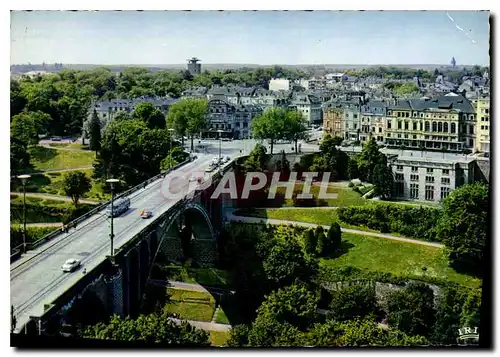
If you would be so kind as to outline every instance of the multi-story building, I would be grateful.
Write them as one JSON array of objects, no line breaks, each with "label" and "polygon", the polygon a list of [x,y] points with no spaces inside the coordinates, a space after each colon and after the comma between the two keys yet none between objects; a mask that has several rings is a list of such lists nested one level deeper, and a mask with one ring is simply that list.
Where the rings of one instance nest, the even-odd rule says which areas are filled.
[{"label": "multi-story building", "polygon": [[385,131],[385,142],[390,146],[396,146],[403,145],[409,147],[420,147],[430,149],[461,150],[465,147],[473,147],[475,135],[475,111],[470,101],[460,95],[450,93],[434,99],[425,98],[414,100],[400,100],[394,105],[390,105],[387,109]]},{"label": "multi-story building", "polygon": [[290,80],[286,79],[274,79],[274,78],[269,81],[269,86],[268,84],[269,90],[274,91],[284,90],[287,91],[291,89],[291,85]]},{"label": "multi-story building", "polygon": [[226,100],[215,98],[208,102],[208,110],[207,115],[208,127],[204,136],[211,137],[218,137],[218,130],[222,131],[221,135],[224,137],[231,137],[237,139],[249,138],[251,136],[250,129],[251,120],[256,116],[262,112],[260,107],[252,105],[241,105],[229,103]]},{"label": "multi-story building", "polygon": [[327,80],[322,78],[312,78],[310,79],[303,79],[299,81],[299,85],[308,90],[316,91],[317,90],[326,90],[327,88]]},{"label": "multi-story building", "polygon": [[288,107],[292,110],[296,110],[302,113],[304,117],[309,124],[317,124],[321,125],[323,120],[322,115],[321,103],[318,98],[308,94],[296,93],[292,98],[290,103]]},{"label": "multi-story building", "polygon": [[386,107],[384,102],[378,101],[372,101],[362,105],[360,113],[361,117],[361,124],[359,140],[363,142],[367,141],[372,136],[378,143],[382,144],[384,141],[384,121],[386,113]]},{"label": "multi-story building", "polygon": [[343,132],[343,126],[344,110],[341,103],[332,101],[330,101],[323,104],[323,132],[332,136],[344,137]]},{"label": "multi-story building", "polygon": [[489,156],[490,152],[490,97],[484,97],[482,98],[478,98],[476,104],[476,150],[485,154],[485,156]]},{"label": "multi-story building", "polygon": [[398,156],[394,155],[388,160],[391,165],[395,180],[395,196],[402,199],[433,202],[437,203],[448,196],[452,190],[464,184],[472,183],[476,177],[475,172],[478,168],[473,157],[469,157],[457,154],[430,152],[423,152],[419,153],[410,151],[410,154],[406,153]]}]

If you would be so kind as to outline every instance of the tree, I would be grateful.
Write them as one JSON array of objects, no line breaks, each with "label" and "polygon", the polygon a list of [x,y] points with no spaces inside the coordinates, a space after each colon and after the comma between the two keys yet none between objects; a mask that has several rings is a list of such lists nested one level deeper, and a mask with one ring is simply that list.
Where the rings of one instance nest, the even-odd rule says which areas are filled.
[{"label": "tree", "polygon": [[101,125],[100,120],[95,109],[94,110],[94,111],[89,124],[89,137],[90,135],[89,146],[90,150],[96,151],[96,155],[99,150],[100,150],[101,146]]},{"label": "tree", "polygon": [[301,248],[298,244],[294,237],[286,237],[284,242],[280,242],[272,247],[269,254],[263,261],[263,268],[269,279],[274,282],[276,286],[280,287],[292,284],[295,280],[309,281],[311,277],[315,272],[315,267],[306,260]]},{"label": "tree", "polygon": [[[194,150],[194,135],[199,133],[206,127],[207,123],[206,115],[208,104],[207,100],[199,99],[184,99],[171,105],[167,117],[168,127],[174,129],[177,135],[181,135],[182,139],[185,135],[189,135],[191,140],[191,150]],[[182,140],[182,145],[184,145],[183,139]]]},{"label": "tree", "polygon": [[135,109],[132,116],[137,119],[139,119],[143,121],[149,129],[164,129],[166,123],[164,114],[157,108],[153,106],[153,104],[149,102],[144,102],[138,104]]},{"label": "tree", "polygon": [[77,208],[79,199],[86,193],[91,189],[91,183],[90,178],[87,177],[84,172],[78,171],[72,171],[64,175],[63,187],[65,194],[71,198],[76,208]]},{"label": "tree", "polygon": [[307,122],[302,113],[298,111],[286,111],[285,121],[286,121],[284,129],[285,129],[284,135],[286,139],[294,142],[295,146],[295,152],[298,153],[298,140],[303,140],[307,138],[307,131],[308,129]]},{"label": "tree", "polygon": [[305,250],[307,254],[314,255],[316,254],[316,250],[317,242],[318,242],[317,237],[313,229],[311,228],[305,232],[304,237],[304,244]]},{"label": "tree", "polygon": [[23,142],[27,145],[37,145],[39,141],[39,134],[42,134],[43,128],[52,118],[47,114],[38,111],[36,112],[23,112],[14,116],[11,123],[11,136],[16,138]]},{"label": "tree", "polygon": [[320,146],[321,156],[317,156],[314,160],[314,163],[310,170],[325,172],[331,172],[331,179],[341,179],[347,177],[348,161],[349,159],[346,153],[336,148],[338,139],[334,138],[329,135],[323,137]]},{"label": "tree", "polygon": [[251,124],[252,136],[257,139],[267,139],[270,143],[270,152],[272,156],[274,145],[276,141],[285,137],[285,124],[287,121],[287,111],[282,108],[269,108],[252,120]]},{"label": "tree", "polygon": [[388,299],[388,321],[390,326],[410,335],[418,335],[427,336],[430,332],[435,320],[434,299],[434,294],[432,289],[423,283],[414,283],[412,282],[402,289],[392,292]]},{"label": "tree", "polygon": [[287,160],[286,155],[284,150],[282,150],[281,155],[281,159],[276,162],[276,171],[278,171],[288,173],[290,172],[290,162]]},{"label": "tree", "polygon": [[186,159],[186,153],[183,151],[177,146],[172,149],[172,150],[168,152],[168,154],[161,162],[160,166],[162,170],[166,170],[170,168],[179,164]]},{"label": "tree", "polygon": [[267,151],[266,147],[261,144],[257,143],[254,148],[250,153],[249,157],[244,161],[244,167],[247,172],[255,172],[260,171],[260,172],[264,171],[266,163],[268,160]]},{"label": "tree", "polygon": [[25,143],[11,136],[10,139],[10,164],[11,176],[14,176],[20,173],[20,171],[29,167],[30,167],[30,155],[26,147]]},{"label": "tree", "polygon": [[342,240],[341,236],[342,234],[340,226],[337,222],[335,222],[331,224],[327,237],[332,251],[338,251],[341,247],[341,240]]},{"label": "tree", "polygon": [[374,139],[370,138],[364,145],[360,153],[357,157],[357,161],[361,180],[366,181],[373,183],[374,175],[373,176],[375,166],[380,162],[385,155],[380,153],[378,145]]},{"label": "tree", "polygon": [[379,196],[383,199],[389,199],[392,197],[394,189],[394,178],[390,167],[383,163],[378,163],[374,168],[372,181],[374,185],[374,193]]},{"label": "tree", "polygon": [[348,176],[350,180],[359,178],[359,174],[358,165],[356,159],[352,158],[350,158],[348,164]]},{"label": "tree", "polygon": [[109,324],[99,323],[95,325],[87,327],[78,333],[82,338],[105,339],[124,341],[142,341],[150,343],[157,343],[167,345],[210,346],[208,334],[184,322],[179,325],[170,320],[166,314],[151,314],[149,315],[140,315],[135,320],[129,317],[121,318],[115,315],[111,319]]},{"label": "tree", "polygon": [[474,183],[465,185],[453,191],[448,197],[443,200],[443,213],[437,227],[437,235],[446,247],[448,258],[452,266],[477,274],[480,274],[482,270],[483,260],[489,222],[488,217],[489,197],[487,185]]},{"label": "tree", "polygon": [[226,343],[228,347],[243,347],[248,345],[248,336],[251,329],[249,326],[240,324],[240,325],[233,326],[229,333],[229,337]]},{"label": "tree", "polygon": [[344,287],[339,290],[331,292],[332,298],[329,307],[329,316],[335,320],[340,321],[350,320],[356,318],[363,318],[371,314],[374,315],[377,311],[377,303],[374,286],[369,284],[358,284]]}]

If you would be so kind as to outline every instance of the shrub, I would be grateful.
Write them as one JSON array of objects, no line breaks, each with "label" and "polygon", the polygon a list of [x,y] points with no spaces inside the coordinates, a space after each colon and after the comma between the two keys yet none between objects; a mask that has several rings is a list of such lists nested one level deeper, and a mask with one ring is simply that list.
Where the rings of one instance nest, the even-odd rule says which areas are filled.
[{"label": "shrub", "polygon": [[348,183],[348,187],[352,188],[354,185],[354,184],[352,181]]}]

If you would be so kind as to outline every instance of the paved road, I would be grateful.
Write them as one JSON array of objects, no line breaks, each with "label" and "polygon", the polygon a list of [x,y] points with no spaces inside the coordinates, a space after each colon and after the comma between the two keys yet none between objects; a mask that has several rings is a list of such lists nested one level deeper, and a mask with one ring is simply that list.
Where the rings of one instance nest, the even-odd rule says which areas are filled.
[{"label": "paved road", "polygon": [[[43,305],[51,302],[81,278],[81,270],[68,274],[63,274],[60,267],[64,261],[70,258],[75,258],[81,260],[84,267],[89,271],[98,265],[104,260],[110,249],[109,236],[109,221],[103,213],[99,213],[80,223],[76,229],[60,236],[32,251],[27,252],[21,259],[11,264],[11,304],[14,306],[19,328],[27,322],[30,315],[37,316],[43,313]],[[175,175],[181,173],[187,177],[195,172],[203,172],[211,160],[218,152],[218,141],[214,144],[208,143],[208,154],[199,154],[196,160],[180,168],[166,177],[148,185],[145,189],[141,189],[130,196],[131,204],[129,211],[114,219],[115,238],[114,243],[115,249],[120,247],[148,225],[158,216],[176,203],[178,199],[166,198],[162,189],[162,184]],[[238,157],[240,148],[246,151],[252,148],[251,143],[240,141],[223,142],[221,152],[223,156]],[[170,186],[172,193],[187,188],[189,183],[187,179],[176,179],[171,182]],[[149,220],[143,220],[138,213],[144,208],[153,209],[153,217]]]},{"label": "paved road", "polygon": [[[44,193],[40,193],[26,192],[26,197],[32,197],[50,200],[54,200],[72,202],[72,200],[70,197],[58,195]],[[82,203],[94,205],[98,205],[99,203],[98,201],[85,199],[80,199],[78,203]],[[13,192],[9,193],[12,195],[16,195],[22,197],[24,193],[20,192]]]},{"label": "paved road", "polygon": [[[297,225],[301,226],[314,228],[318,226],[317,224],[294,221],[274,219],[258,218],[254,217],[236,216],[232,214],[228,214],[228,220],[237,222],[258,223],[263,223],[277,225]],[[352,229],[345,228],[341,228],[342,231],[348,233],[358,234],[366,236],[372,236],[380,238],[389,239],[409,243],[430,246],[438,248],[442,248],[444,246],[442,244],[423,241],[399,237],[391,235],[380,233],[370,232]],[[327,230],[331,227],[324,225],[323,228]]]}]

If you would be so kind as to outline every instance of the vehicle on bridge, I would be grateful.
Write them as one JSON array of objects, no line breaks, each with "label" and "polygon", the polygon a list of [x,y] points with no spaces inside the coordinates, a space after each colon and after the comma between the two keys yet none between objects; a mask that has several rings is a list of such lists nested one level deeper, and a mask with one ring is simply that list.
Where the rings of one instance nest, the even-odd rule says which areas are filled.
[{"label": "vehicle on bridge", "polygon": [[[121,198],[113,202],[113,217],[119,216],[120,215],[128,210],[130,206],[130,199],[128,198]],[[108,217],[111,217],[111,204],[106,210]]]},{"label": "vehicle on bridge", "polygon": [[205,171],[206,172],[212,172],[214,170],[213,167],[210,166],[206,168]]},{"label": "vehicle on bridge", "polygon": [[145,219],[152,217],[152,211],[145,209],[144,208],[141,212],[141,216],[144,220]]},{"label": "vehicle on bridge", "polygon": [[61,267],[63,272],[72,272],[75,270],[79,267],[80,267],[81,263],[79,260],[73,259],[68,259]]}]

